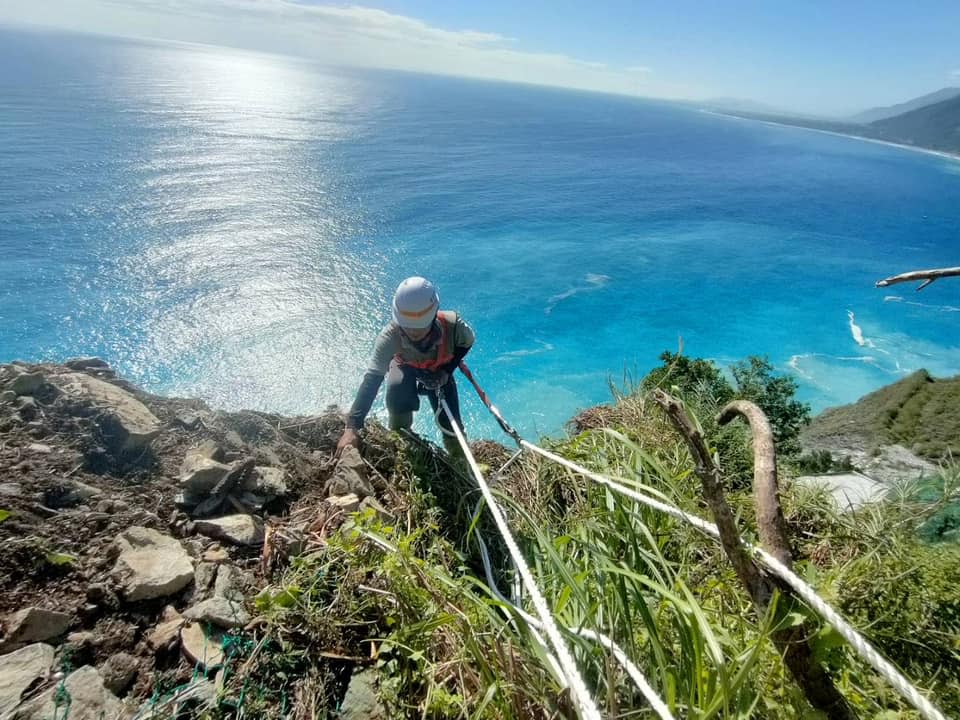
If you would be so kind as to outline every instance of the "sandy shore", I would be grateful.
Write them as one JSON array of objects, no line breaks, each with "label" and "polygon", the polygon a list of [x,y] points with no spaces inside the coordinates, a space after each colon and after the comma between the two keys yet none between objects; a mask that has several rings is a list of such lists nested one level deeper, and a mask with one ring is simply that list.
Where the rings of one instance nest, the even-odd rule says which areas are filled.
[{"label": "sandy shore", "polygon": [[785,122],[778,122],[736,115],[708,110],[700,110],[707,114],[738,120],[761,123],[766,125],[788,127],[800,129],[834,136],[854,139],[901,149],[937,156],[954,161],[960,161],[960,154],[946,152],[938,150],[862,136],[838,132]]}]

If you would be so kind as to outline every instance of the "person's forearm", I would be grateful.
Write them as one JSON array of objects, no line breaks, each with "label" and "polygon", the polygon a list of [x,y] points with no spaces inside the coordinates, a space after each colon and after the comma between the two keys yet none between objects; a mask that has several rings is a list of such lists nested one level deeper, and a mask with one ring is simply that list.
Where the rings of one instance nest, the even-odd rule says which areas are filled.
[{"label": "person's forearm", "polygon": [[371,408],[383,381],[383,375],[369,370],[364,376],[348,416],[347,427],[357,430],[362,429],[365,419]]}]

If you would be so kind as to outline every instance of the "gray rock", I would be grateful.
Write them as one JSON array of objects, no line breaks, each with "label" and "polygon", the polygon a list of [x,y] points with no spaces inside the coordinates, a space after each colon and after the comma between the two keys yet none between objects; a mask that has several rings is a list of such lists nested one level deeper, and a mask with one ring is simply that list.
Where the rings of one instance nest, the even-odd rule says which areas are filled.
[{"label": "gray rock", "polygon": [[72,619],[71,615],[60,612],[34,607],[28,607],[14,613],[5,620],[6,635],[0,648],[0,653],[9,652],[28,644],[45,641],[62,635],[69,628]]},{"label": "gray rock", "polygon": [[47,644],[37,643],[29,645],[9,654],[0,657],[0,718],[7,718],[9,713],[20,704],[21,695],[36,682],[47,677],[54,662],[54,649]]},{"label": "gray rock", "polygon": [[143,704],[135,716],[136,720],[169,720],[173,718],[180,718],[207,717],[208,715],[199,711],[212,705],[217,701],[218,687],[215,683],[201,677],[195,677],[186,686],[180,686],[170,695],[165,697],[161,704],[152,699]]},{"label": "gray rock", "polygon": [[209,493],[220,484],[231,470],[230,466],[199,455],[188,454],[181,467],[180,484],[184,490],[185,495],[202,497]]},{"label": "gray rock", "polygon": [[18,395],[33,395],[45,383],[45,376],[41,373],[38,372],[34,373],[23,373],[16,376],[11,385],[11,390]]},{"label": "gray rock", "polygon": [[47,506],[55,509],[73,507],[102,495],[102,490],[70,478],[64,478],[57,481],[44,494],[44,501]]},{"label": "gray rock", "polygon": [[167,606],[164,611],[161,617],[161,622],[145,635],[148,646],[156,652],[172,645],[174,641],[178,639],[182,627],[184,623],[183,617],[171,606]]},{"label": "gray rock", "polygon": [[134,526],[121,533],[115,540],[114,549],[119,552],[112,574],[126,600],[130,602],[167,596],[179,592],[193,580],[194,574],[193,564],[187,552],[177,540],[151,529]]},{"label": "gray rock", "polygon": [[0,496],[18,496],[23,494],[23,488],[20,484],[13,482],[6,482],[4,483],[0,483]]},{"label": "gray rock", "polygon": [[356,494],[351,493],[344,495],[335,495],[327,498],[327,502],[340,509],[345,513],[350,513],[358,511],[360,506],[360,501]]},{"label": "gray rock", "polygon": [[118,450],[125,452],[132,452],[144,449],[159,433],[162,427],[158,419],[138,400],[130,393],[115,385],[82,373],[68,373],[57,378],[56,383],[63,392],[73,397],[88,400],[105,411],[111,420],[111,435]]},{"label": "gray rock", "polygon": [[194,576],[194,598],[199,599],[206,598],[209,594],[218,570],[217,565],[213,563],[200,561],[197,565]]},{"label": "gray rock", "polygon": [[183,626],[180,631],[181,648],[183,653],[191,663],[198,663],[209,670],[215,669],[223,665],[224,655],[222,648],[223,635],[217,631],[206,632],[200,622],[192,622]]},{"label": "gray rock", "polygon": [[226,541],[236,545],[247,546],[262,545],[264,538],[264,528],[261,520],[249,515],[237,514],[219,518],[196,520],[194,525],[197,532],[213,539]]},{"label": "gray rock", "polygon": [[377,678],[376,671],[372,669],[367,669],[352,675],[346,693],[342,702],[339,716],[341,720],[386,720],[387,716],[385,709],[379,700],[377,689]]},{"label": "gray rock", "polygon": [[23,396],[18,398],[15,404],[21,417],[30,421],[34,421],[39,413],[39,407],[34,397],[30,396]]},{"label": "gray rock", "polygon": [[48,455],[52,453],[52,449],[49,445],[38,443],[31,443],[26,450],[34,454],[44,455]]},{"label": "gray rock", "polygon": [[67,360],[64,365],[73,370],[80,371],[92,369],[110,369],[109,363],[97,357],[84,357]]},{"label": "gray rock", "polygon": [[9,403],[14,403],[18,395],[12,390],[7,390],[0,393],[0,402]]},{"label": "gray rock", "polygon": [[268,498],[281,497],[287,494],[288,490],[286,483],[286,471],[281,468],[266,466],[257,466],[254,473],[250,476],[244,484],[244,489]]},{"label": "gray rock", "polygon": [[327,495],[341,495],[354,494],[361,499],[374,494],[374,489],[366,476],[366,466],[358,450],[352,447],[347,447],[342,452],[333,474],[326,484],[325,490]]},{"label": "gray rock", "polygon": [[[121,702],[104,687],[103,680],[95,668],[85,665],[69,675],[62,683],[50,688],[42,694],[17,708],[10,716],[10,720],[46,720],[50,718],[67,716],[71,720],[115,720],[121,716],[123,709]],[[69,698],[69,707],[65,707],[63,698]]]},{"label": "gray rock", "polygon": [[225,462],[225,454],[224,450],[219,444],[212,440],[205,440],[198,446],[190,449],[186,452],[188,457],[192,455],[206,458],[221,462]]},{"label": "gray rock", "polygon": [[241,603],[233,601],[223,597],[212,597],[195,605],[184,612],[184,617],[190,620],[210,623],[228,629],[242,627],[250,622],[250,616]]},{"label": "gray rock", "polygon": [[238,602],[242,602],[246,596],[246,591],[248,587],[252,586],[254,581],[251,575],[232,565],[222,565],[218,571],[214,588],[214,596],[224,598]]},{"label": "gray rock", "polygon": [[100,673],[105,688],[115,694],[121,694],[131,685],[139,669],[139,664],[137,659],[131,655],[122,652],[111,655],[100,669]]}]

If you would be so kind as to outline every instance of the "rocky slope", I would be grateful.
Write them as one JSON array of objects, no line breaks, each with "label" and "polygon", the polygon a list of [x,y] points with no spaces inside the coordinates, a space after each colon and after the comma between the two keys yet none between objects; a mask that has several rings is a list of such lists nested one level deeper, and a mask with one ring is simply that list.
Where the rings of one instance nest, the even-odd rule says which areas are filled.
[{"label": "rocky slope", "polygon": [[335,411],[316,417],[286,418],[254,412],[215,413],[199,401],[154,397],[117,378],[105,362],[88,357],[58,365],[0,365],[0,576],[5,591],[0,595],[0,719],[173,717],[190,706],[201,706],[214,696],[233,647],[257,621],[251,600],[278,553],[288,552],[318,514],[328,518],[367,503],[381,510],[372,496],[385,487],[376,465],[352,452],[336,463],[331,456],[344,423]]}]

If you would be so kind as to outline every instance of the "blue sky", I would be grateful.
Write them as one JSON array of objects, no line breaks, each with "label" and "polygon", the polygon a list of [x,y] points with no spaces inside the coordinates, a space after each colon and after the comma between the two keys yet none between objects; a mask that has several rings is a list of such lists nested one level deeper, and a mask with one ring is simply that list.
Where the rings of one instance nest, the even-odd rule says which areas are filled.
[{"label": "blue sky", "polygon": [[574,2],[570,0],[369,0],[356,5],[291,0],[0,0],[0,23],[29,23],[86,31],[200,42],[314,57],[324,61],[540,83],[660,97],[698,99],[718,97],[746,98],[788,110],[841,115],[874,105],[891,104],[950,85],[960,85],[960,0],[915,3],[851,0],[837,2],[756,0],[648,2],[621,0]]}]

